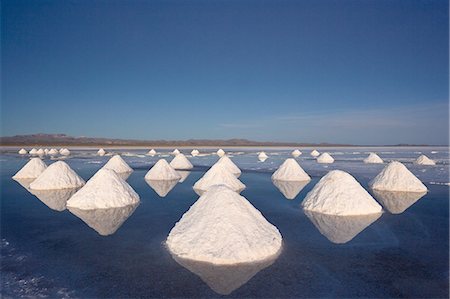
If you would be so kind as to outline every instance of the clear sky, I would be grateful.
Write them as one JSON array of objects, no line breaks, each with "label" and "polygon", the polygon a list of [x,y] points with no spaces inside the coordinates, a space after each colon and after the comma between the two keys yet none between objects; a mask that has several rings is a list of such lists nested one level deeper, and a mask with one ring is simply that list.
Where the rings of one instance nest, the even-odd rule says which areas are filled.
[{"label": "clear sky", "polygon": [[448,144],[449,32],[448,1],[379,0],[339,1],[243,1],[173,1],[93,0],[17,1],[1,0],[2,107],[2,136],[36,133],[64,133],[75,136],[107,137],[144,139],[245,138],[254,140],[372,144],[421,143],[434,144]]}]

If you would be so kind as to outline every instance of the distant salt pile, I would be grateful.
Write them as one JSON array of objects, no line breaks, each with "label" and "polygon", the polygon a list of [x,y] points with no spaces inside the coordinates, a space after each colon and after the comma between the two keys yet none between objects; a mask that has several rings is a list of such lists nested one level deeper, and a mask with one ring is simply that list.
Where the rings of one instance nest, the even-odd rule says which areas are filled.
[{"label": "distant salt pile", "polygon": [[393,161],[386,166],[369,184],[370,187],[375,190],[394,191],[419,192],[427,192],[427,187],[411,172],[401,163],[396,161]]},{"label": "distant salt pile", "polygon": [[383,160],[375,153],[370,153],[368,157],[364,159],[364,163],[373,164],[379,164],[383,163]]},{"label": "distant salt pile", "polygon": [[222,149],[220,149],[216,152],[219,157],[221,157],[225,155],[225,151]]},{"label": "distant salt pile", "polygon": [[282,246],[282,237],[278,229],[267,221],[262,214],[243,197],[226,187],[219,185],[211,188],[193,204],[171,231],[167,239],[166,243],[172,254],[182,258],[222,265],[253,262],[261,261],[278,254]]},{"label": "distant salt pile", "polygon": [[181,154],[176,155],[170,163],[170,164],[174,169],[179,170],[188,170],[193,168],[193,166],[189,160],[188,160],[184,154],[180,153]]},{"label": "distant salt pile", "polygon": [[205,173],[203,177],[196,182],[193,187],[196,192],[200,195],[206,191],[210,188],[215,185],[224,185],[236,192],[241,192],[246,186],[233,174],[222,164],[215,164]]},{"label": "distant salt pile", "polygon": [[21,155],[23,155],[28,154],[27,150],[26,150],[23,148],[17,152]]},{"label": "distant salt pile", "polygon": [[414,164],[421,165],[436,165],[435,161],[434,161],[430,159],[426,156],[425,155],[421,155],[415,160]]},{"label": "distant salt pile", "polygon": [[129,173],[133,172],[133,170],[123,159],[120,155],[115,155],[102,167],[105,169],[109,169],[113,170],[117,173]]},{"label": "distant salt pile", "polygon": [[177,155],[181,153],[180,152],[178,149],[175,149],[172,153],[173,155]]},{"label": "distant salt pile", "polygon": [[191,151],[191,155],[194,157],[198,155],[199,155],[199,151],[195,149]]},{"label": "distant salt pile", "polygon": [[318,163],[327,164],[332,163],[334,162],[334,158],[329,154],[328,153],[325,153],[321,154],[318,158],[317,156],[317,161]]},{"label": "distant salt pile", "polygon": [[273,180],[273,183],[279,190],[284,196],[287,199],[291,200],[295,198],[310,181],[311,180],[301,181],[289,181],[277,180]]},{"label": "distant salt pile", "polygon": [[168,193],[176,186],[179,181],[178,179],[172,180],[153,180],[145,179],[146,183],[159,195],[157,196],[163,197],[167,196]]},{"label": "distant salt pile", "polygon": [[45,148],[44,150],[44,154],[47,155],[48,155],[49,151],[49,149]]},{"label": "distant salt pile", "polygon": [[83,179],[73,170],[71,169],[69,165],[62,161],[59,161],[52,164],[45,169],[37,179],[30,184],[30,189],[41,190],[47,190],[62,189],[75,188],[82,187],[85,183]]},{"label": "distant salt pile", "polygon": [[148,156],[152,156],[152,157],[156,155],[156,151],[153,149],[151,149],[147,154]]},{"label": "distant salt pile", "polygon": [[302,153],[297,149],[295,150],[291,153],[292,156],[296,158],[297,157],[299,157]]},{"label": "distant salt pile", "polygon": [[147,173],[145,176],[146,181],[147,180],[179,180],[181,177],[173,167],[164,159],[160,159]]},{"label": "distant salt pile", "polygon": [[36,148],[32,148],[29,152],[30,155],[37,155],[37,149]]},{"label": "distant salt pile", "polygon": [[258,156],[259,159],[267,159],[268,158],[267,154],[263,151],[259,153]]},{"label": "distant salt pile", "polygon": [[309,175],[305,172],[297,162],[296,160],[292,158],[287,158],[283,163],[273,174],[272,176],[272,180],[295,181],[308,181],[311,179]]},{"label": "distant salt pile", "polygon": [[238,177],[241,175],[241,171],[238,167],[228,156],[225,155],[219,159],[216,163],[216,164],[223,165],[227,170],[233,174]]},{"label": "distant salt pile", "polygon": [[128,183],[124,180],[113,170],[102,168],[87,182],[85,186],[72,196],[67,203],[68,208],[72,207],[85,210],[114,208],[127,206],[129,205],[136,204],[140,201],[139,196]]},{"label": "distant salt pile", "polygon": [[318,151],[314,149],[315,150],[311,151],[310,155],[314,157],[316,157],[320,155],[320,153]]},{"label": "distant salt pile", "polygon": [[47,167],[47,165],[39,158],[33,158],[18,171],[12,178],[15,179],[31,179],[36,178],[44,172]]},{"label": "distant salt pile", "polygon": [[53,148],[49,150],[48,154],[51,155],[57,155],[59,152],[57,149]]},{"label": "distant salt pile", "polygon": [[103,148],[101,148],[97,151],[97,155],[102,156],[103,156],[107,153],[106,152]]},{"label": "distant salt pile", "polygon": [[36,154],[40,156],[44,156],[45,155],[45,151],[41,148],[40,149],[36,151]]},{"label": "distant salt pile", "polygon": [[323,177],[306,196],[302,203],[303,209],[324,214],[347,216],[372,214],[381,212],[382,208],[364,188],[349,174],[343,171],[337,170],[333,170]]},{"label": "distant salt pile", "polygon": [[63,149],[60,149],[59,153],[64,156],[66,156],[70,155],[70,151],[66,148],[61,148]]}]

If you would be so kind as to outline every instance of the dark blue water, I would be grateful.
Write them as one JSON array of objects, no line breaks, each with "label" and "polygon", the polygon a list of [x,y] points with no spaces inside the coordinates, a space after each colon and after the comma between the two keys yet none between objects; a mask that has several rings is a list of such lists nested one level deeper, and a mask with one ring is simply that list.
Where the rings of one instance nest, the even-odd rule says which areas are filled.
[{"label": "dark blue water", "polygon": [[[177,184],[164,198],[159,197],[143,179],[147,170],[140,166],[127,180],[141,197],[141,202],[134,212],[114,234],[103,237],[67,210],[59,212],[50,209],[10,177],[27,161],[2,157],[1,179],[2,295],[6,297],[113,297],[117,298],[148,297],[222,297],[198,276],[176,262],[164,247],[164,241],[172,227],[197,198],[191,186],[203,175],[204,167],[192,171],[185,182]],[[300,203],[320,177],[316,177],[292,200],[286,199],[272,183],[269,172],[244,171],[240,179],[248,186],[242,193],[283,235],[284,244],[282,253],[270,266],[257,272],[250,280],[230,293],[230,297],[449,297],[449,186],[427,185],[431,191],[401,214],[394,215],[387,212],[345,244],[335,244],[322,234],[300,208]],[[101,165],[67,161],[83,178],[88,179]],[[354,175],[366,188],[367,182],[365,176]]]}]

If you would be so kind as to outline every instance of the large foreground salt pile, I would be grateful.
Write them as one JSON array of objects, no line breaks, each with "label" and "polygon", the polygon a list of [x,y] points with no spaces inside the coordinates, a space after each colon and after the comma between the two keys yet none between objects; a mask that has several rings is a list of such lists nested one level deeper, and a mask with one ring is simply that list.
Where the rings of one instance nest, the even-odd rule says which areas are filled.
[{"label": "large foreground salt pile", "polygon": [[140,201],[139,196],[126,181],[121,178],[116,172],[110,169],[106,169],[102,168],[87,182],[85,186],[72,196],[67,203],[67,207],[71,207],[85,210],[113,208],[122,207],[133,204],[136,204]]},{"label": "large foreground salt pile", "polygon": [[375,153],[370,153],[368,157],[363,160],[365,162],[363,163],[374,164],[379,164],[383,163],[383,160]]},{"label": "large foreground salt pile", "polygon": [[325,152],[326,153],[321,154],[318,158],[317,156],[317,161],[318,163],[327,164],[332,163],[334,162],[334,158],[329,154]]},{"label": "large foreground salt pile", "polygon": [[386,210],[393,214],[398,214],[402,213],[425,195],[428,193],[426,192],[412,192],[390,191],[385,191],[373,190],[374,197],[381,203]]},{"label": "large foreground salt pile", "polygon": [[393,161],[386,166],[369,184],[371,188],[376,190],[395,191],[420,192],[427,192],[427,187],[411,172],[401,163],[396,161]]},{"label": "large foreground salt pile", "polygon": [[246,186],[222,164],[218,164],[216,163],[205,173],[203,177],[196,182],[193,187],[196,192],[200,195],[204,192],[208,190],[211,186],[218,185],[224,185],[232,190],[237,192],[241,192]]},{"label": "large foreground salt pile", "polygon": [[57,149],[53,148],[49,150],[48,154],[51,155],[57,155],[59,152]]},{"label": "large foreground salt pile", "polygon": [[27,150],[26,150],[23,148],[21,149],[17,152],[21,155],[24,155],[28,153]]},{"label": "large foreground salt pile", "polygon": [[103,148],[101,148],[97,151],[97,155],[102,156],[103,156],[107,153],[106,152]]},{"label": "large foreground salt pile", "polygon": [[166,243],[172,254],[182,258],[222,265],[253,262],[261,261],[278,254],[282,246],[282,237],[277,228],[268,222],[260,212],[249,203],[246,199],[227,187],[219,185],[211,188],[193,204],[171,231],[167,239]]},{"label": "large foreground salt pile", "polygon": [[273,180],[273,183],[279,190],[284,196],[287,199],[294,199],[310,181],[311,180],[301,181],[291,181]]},{"label": "large foreground salt pile", "polygon": [[159,197],[163,197],[167,196],[170,191],[176,186],[179,181],[178,179],[172,180],[153,180],[145,179],[146,183],[157,193]]},{"label": "large foreground salt pile", "polygon": [[316,157],[320,155],[320,153],[318,151],[314,149],[315,150],[311,151],[310,155],[314,157]]},{"label": "large foreground salt pile", "polygon": [[227,170],[233,174],[238,177],[241,175],[241,171],[238,167],[228,156],[225,155],[221,157],[215,164],[223,165]]},{"label": "large foreground salt pile", "polygon": [[70,151],[66,148],[61,148],[63,149],[60,149],[59,153],[62,155],[66,156],[70,155]]},{"label": "large foreground salt pile", "polygon": [[199,153],[200,152],[196,149],[195,149],[191,151],[191,155],[194,157],[198,155]]},{"label": "large foreground salt pile", "polygon": [[272,180],[295,181],[308,181],[311,179],[309,175],[303,170],[296,160],[292,158],[287,158],[283,163],[273,174],[272,176]]},{"label": "large foreground salt pile", "polygon": [[30,189],[40,190],[44,190],[65,189],[82,187],[85,183],[83,179],[73,170],[71,169],[69,165],[62,161],[59,161],[52,164],[45,169],[37,179],[30,184]]},{"label": "large foreground salt pile", "polygon": [[157,161],[157,162],[147,173],[145,176],[146,181],[147,180],[179,180],[181,177],[171,165],[164,159],[161,159]]},{"label": "large foreground salt pile", "polygon": [[333,170],[323,177],[306,196],[302,203],[303,209],[325,214],[346,216],[357,215],[364,215],[378,213],[382,212],[382,208],[364,188],[360,185],[356,179],[346,172],[339,170]]},{"label": "large foreground salt pile", "polygon": [[296,158],[297,157],[299,157],[302,153],[297,149],[295,150],[291,153],[292,156]]},{"label": "large foreground salt pile", "polygon": [[39,158],[32,158],[29,162],[22,167],[12,178],[15,179],[25,179],[36,178],[44,172],[44,171],[47,167],[47,165]]},{"label": "large foreground salt pile", "polygon": [[152,157],[156,155],[156,151],[153,149],[151,149],[147,154],[147,155],[152,156]]},{"label": "large foreground salt pile", "polygon": [[129,173],[133,172],[133,170],[123,159],[120,155],[114,155],[103,167],[103,169],[108,169],[113,170],[117,173]]},{"label": "large foreground salt pile", "polygon": [[178,149],[175,149],[172,153],[173,155],[177,155],[181,153],[180,152]]},{"label": "large foreground salt pile", "polygon": [[220,149],[216,152],[219,157],[221,157],[225,155],[225,151],[222,149]]},{"label": "large foreground salt pile", "polygon": [[425,155],[420,155],[414,162],[414,164],[421,165],[436,165],[435,161],[432,160]]},{"label": "large foreground salt pile", "polygon": [[193,166],[191,163],[184,154],[180,153],[181,154],[176,155],[170,163],[170,164],[174,169],[183,170],[188,170],[193,168]]}]

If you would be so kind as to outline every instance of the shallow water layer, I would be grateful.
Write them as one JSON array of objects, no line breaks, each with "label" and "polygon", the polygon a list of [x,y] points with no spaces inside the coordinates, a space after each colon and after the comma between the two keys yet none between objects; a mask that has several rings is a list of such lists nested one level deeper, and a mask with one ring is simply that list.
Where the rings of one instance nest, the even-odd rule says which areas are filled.
[{"label": "shallow water layer", "polygon": [[[351,219],[327,218],[312,214],[305,214],[300,207],[301,201],[323,175],[331,169],[344,169],[352,174],[365,186],[382,169],[384,165],[368,165],[361,162],[372,149],[359,148],[327,149],[337,162],[330,165],[319,165],[306,151],[297,159],[313,179],[308,185],[273,185],[270,175],[289,156],[291,150],[265,150],[269,157],[264,163],[257,160],[257,149],[235,149],[231,151],[232,158],[244,172],[240,178],[247,187],[242,193],[283,235],[283,250],[275,259],[260,264],[234,268],[216,268],[174,259],[164,246],[164,241],[173,226],[198,197],[192,189],[193,185],[217,158],[210,149],[205,156],[189,157],[195,166],[182,183],[161,186],[148,184],[144,179],[145,172],[161,157],[147,157],[144,150],[117,150],[135,170],[127,180],[141,197],[141,205],[121,211],[116,210],[93,214],[73,213],[67,210],[53,209],[10,177],[28,160],[12,151],[1,154],[1,211],[2,295],[14,297],[26,296],[69,297],[214,297],[222,296],[249,297],[448,297],[449,201],[448,172],[448,150],[444,148],[377,148],[376,152],[386,161],[400,160],[425,182],[430,191],[421,198],[405,201],[405,206],[388,206],[379,218]],[[72,151],[72,155],[64,160],[87,181],[110,157],[97,157],[94,151]],[[438,161],[437,166],[418,166],[411,163],[421,152]],[[161,154],[165,156],[172,150],[168,149]],[[44,159],[47,164],[52,163],[51,159]]]}]

